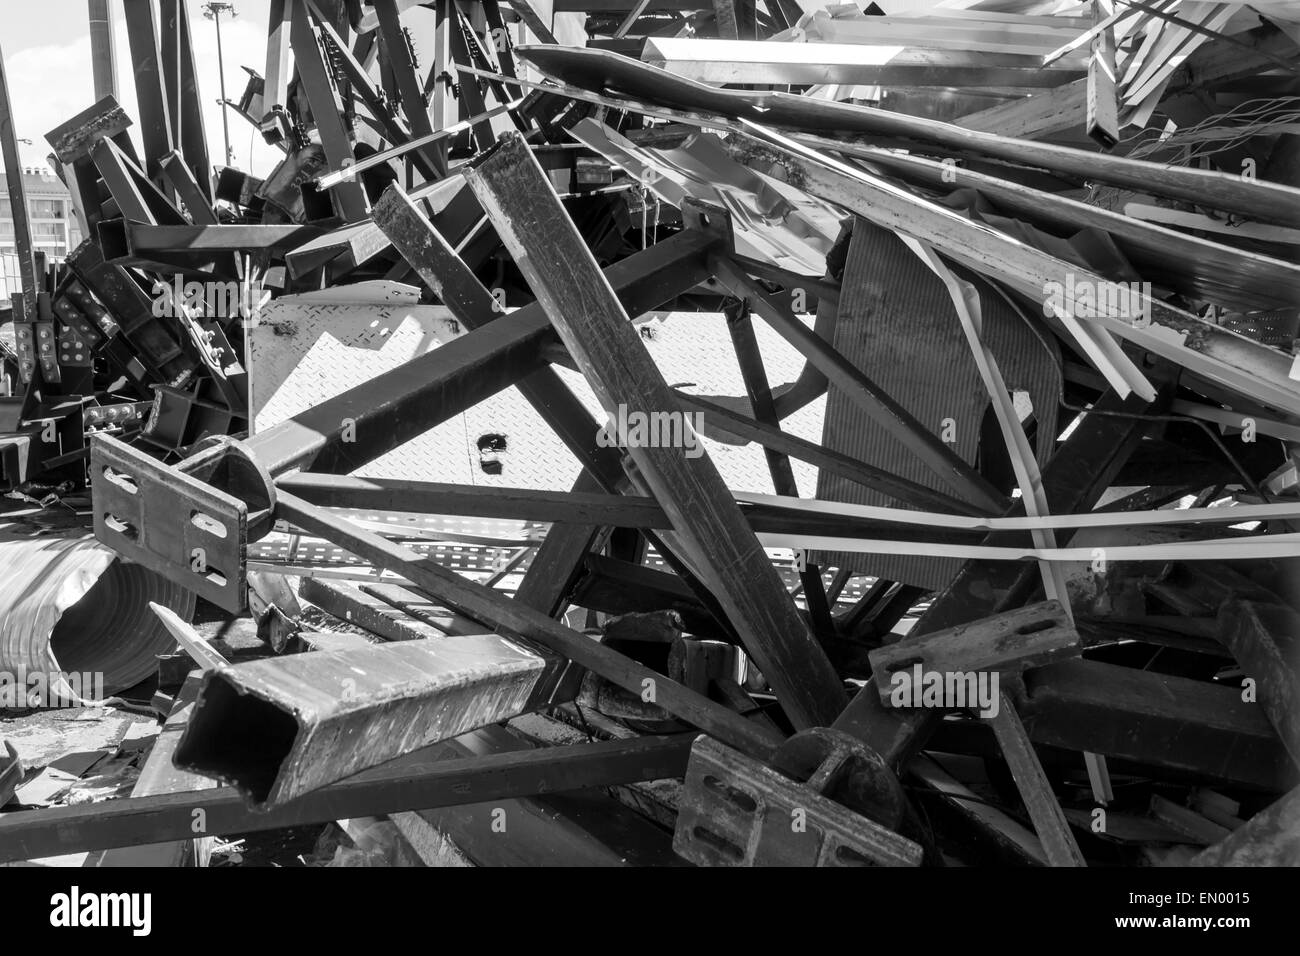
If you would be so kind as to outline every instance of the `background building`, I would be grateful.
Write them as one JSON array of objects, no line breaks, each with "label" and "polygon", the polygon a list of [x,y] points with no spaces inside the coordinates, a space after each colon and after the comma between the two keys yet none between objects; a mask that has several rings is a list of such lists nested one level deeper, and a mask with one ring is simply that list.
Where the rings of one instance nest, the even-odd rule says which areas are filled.
[{"label": "background building", "polygon": [[[73,208],[69,191],[44,160],[29,154],[29,149],[22,148],[24,167],[21,172],[26,198],[34,252],[42,252],[50,259],[62,259],[84,239]],[[8,171],[0,171],[0,247],[0,302],[7,303],[9,295],[20,288],[12,207],[8,192]]]},{"label": "background building", "polygon": [[[26,194],[34,250],[43,252],[50,257],[63,257],[81,242],[82,235],[73,210],[69,191],[59,179],[47,166],[25,167],[21,173]],[[15,253],[13,213],[7,191],[7,172],[6,179],[6,192],[0,199],[0,253]]]}]

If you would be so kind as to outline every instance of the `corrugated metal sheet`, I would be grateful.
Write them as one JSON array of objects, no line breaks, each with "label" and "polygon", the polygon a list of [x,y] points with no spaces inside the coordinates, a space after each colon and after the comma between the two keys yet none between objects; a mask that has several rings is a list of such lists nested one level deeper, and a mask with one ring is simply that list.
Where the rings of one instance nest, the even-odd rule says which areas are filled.
[{"label": "corrugated metal sheet", "polygon": [[[30,536],[13,527],[0,530],[0,567],[5,568],[0,584],[0,670],[12,675],[102,674],[104,695],[111,695],[137,684],[157,668],[156,655],[174,649],[175,642],[148,607],[151,600],[171,608],[188,621],[194,614],[195,596],[148,569],[122,560],[81,529]],[[95,685],[82,683],[83,697]]]},{"label": "corrugated metal sheet", "polygon": [[[842,283],[835,347],[926,427],[943,437],[945,419],[952,419],[954,449],[968,462],[976,461],[981,425],[990,403],[947,292],[934,274],[890,231],[859,219],[855,224]],[[987,283],[975,280],[981,292],[985,339],[993,350],[1010,390],[1026,392],[1041,422],[1036,453],[1041,461],[1051,449],[1061,384],[1058,361],[1047,351],[1045,344]],[[824,438],[825,446],[937,489],[949,491],[907,447],[866,416],[854,402],[832,386],[828,397]],[[815,553],[811,560],[934,589],[944,587],[960,566],[959,559]],[[818,484],[817,498],[859,504],[890,505],[884,496],[834,475],[822,474]]]}]

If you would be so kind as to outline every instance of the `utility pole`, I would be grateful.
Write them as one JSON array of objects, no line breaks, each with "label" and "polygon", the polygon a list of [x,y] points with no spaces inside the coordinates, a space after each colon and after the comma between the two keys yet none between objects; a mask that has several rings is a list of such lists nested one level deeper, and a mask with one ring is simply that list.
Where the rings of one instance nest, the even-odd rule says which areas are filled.
[{"label": "utility pole", "polygon": [[224,66],[220,23],[221,14],[226,13],[233,19],[237,14],[233,4],[228,2],[206,2],[203,7],[205,17],[214,21],[216,26],[220,91],[220,103],[222,110],[223,131],[225,150],[225,161],[227,165],[233,165],[233,155],[231,150],[228,123],[227,101],[224,77]]}]

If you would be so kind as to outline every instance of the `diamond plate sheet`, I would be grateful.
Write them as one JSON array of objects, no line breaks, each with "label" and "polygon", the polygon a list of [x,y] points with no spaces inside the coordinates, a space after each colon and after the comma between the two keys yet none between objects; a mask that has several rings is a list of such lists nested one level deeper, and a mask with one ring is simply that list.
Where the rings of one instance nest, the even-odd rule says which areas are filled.
[{"label": "diamond plate sheet", "polygon": [[[418,305],[412,288],[389,282],[367,284],[370,302],[354,287],[344,287],[350,302],[329,301],[325,293],[279,298],[265,308],[249,336],[251,400],[255,432],[269,427],[458,336],[462,329],[442,306]],[[403,478],[475,485],[562,491],[570,489],[581,471],[577,460],[513,386],[382,456],[356,473],[366,477]],[[669,383],[692,393],[744,395],[744,388],[723,315],[708,313],[649,313],[639,324],[644,343]],[[758,445],[735,446],[703,438],[702,443],[732,490],[775,493],[764,457]],[[794,381],[803,365],[802,356],[761,323],[755,329],[772,385]],[[824,401],[817,401],[784,421],[783,428],[798,437],[819,442]],[[559,367],[558,372],[600,423],[606,416],[580,374]],[[802,495],[810,497],[817,484],[817,469],[796,460],[793,465]],[[479,449],[494,435],[504,439],[504,451],[485,454]],[[489,472],[493,459],[501,467],[498,473]]]}]

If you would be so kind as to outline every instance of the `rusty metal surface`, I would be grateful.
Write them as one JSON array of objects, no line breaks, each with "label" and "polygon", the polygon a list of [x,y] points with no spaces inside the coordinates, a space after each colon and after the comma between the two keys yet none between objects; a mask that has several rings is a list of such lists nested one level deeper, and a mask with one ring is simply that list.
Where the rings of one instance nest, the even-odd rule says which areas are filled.
[{"label": "rusty metal surface", "polygon": [[548,701],[561,668],[557,658],[535,652],[514,641],[486,633],[297,655],[215,669],[206,673],[195,708],[175,755],[176,766],[236,786],[254,808],[275,808],[307,792],[450,737],[516,715]]},{"label": "rusty metal surface", "polygon": [[807,866],[830,867],[875,866],[920,866],[922,847],[821,794],[816,774],[803,784],[710,738],[701,735],[693,746],[674,839],[674,850],[699,866]]}]

